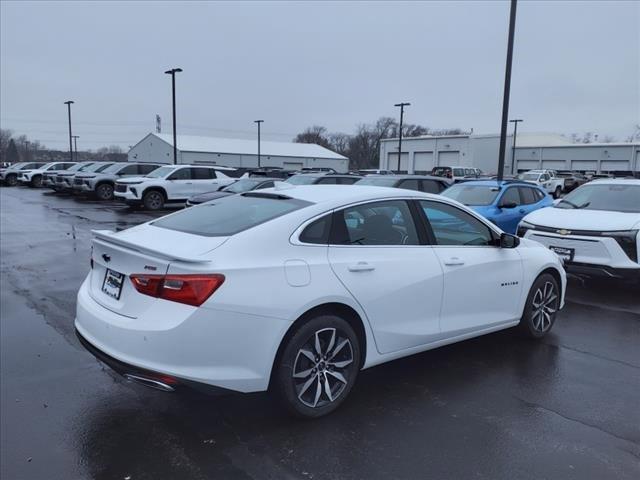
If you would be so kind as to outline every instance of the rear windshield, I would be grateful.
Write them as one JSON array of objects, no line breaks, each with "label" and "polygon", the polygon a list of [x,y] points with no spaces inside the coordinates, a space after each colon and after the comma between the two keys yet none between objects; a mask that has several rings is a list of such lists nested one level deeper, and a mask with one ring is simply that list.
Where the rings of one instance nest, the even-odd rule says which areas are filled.
[{"label": "rear windshield", "polygon": [[204,236],[230,236],[309,205],[312,203],[290,198],[271,198],[265,195],[245,194],[243,195],[234,195],[189,208],[167,217],[154,221],[152,225],[172,230]]},{"label": "rear windshield", "polygon": [[310,175],[295,175],[286,180],[287,183],[298,185],[308,185],[313,184],[317,181],[319,177]]},{"label": "rear windshield", "polygon": [[393,187],[397,181],[397,179],[392,177],[391,178],[387,177],[368,176],[356,182],[356,185],[369,185],[378,186]]},{"label": "rear windshield", "polygon": [[442,195],[451,198],[469,206],[484,206],[492,204],[501,189],[494,186],[468,185],[462,183],[453,186],[442,192]]}]

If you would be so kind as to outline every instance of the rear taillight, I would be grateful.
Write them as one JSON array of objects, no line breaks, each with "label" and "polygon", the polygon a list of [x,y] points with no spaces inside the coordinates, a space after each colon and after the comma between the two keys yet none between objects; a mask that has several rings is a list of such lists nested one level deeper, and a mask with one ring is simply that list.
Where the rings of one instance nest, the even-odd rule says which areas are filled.
[{"label": "rear taillight", "polygon": [[132,274],[130,276],[132,283],[138,292],[150,296],[195,306],[199,306],[205,301],[221,286],[225,279],[224,275],[218,274],[146,275],[148,274]]}]

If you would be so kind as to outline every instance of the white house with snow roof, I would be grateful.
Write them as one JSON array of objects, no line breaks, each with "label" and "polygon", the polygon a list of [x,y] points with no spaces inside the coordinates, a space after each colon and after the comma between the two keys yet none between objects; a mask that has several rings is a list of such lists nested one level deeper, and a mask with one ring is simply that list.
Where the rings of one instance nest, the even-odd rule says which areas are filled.
[{"label": "white house with snow roof", "polygon": [[[258,166],[258,147],[257,140],[234,139],[185,135],[177,135],[177,162],[181,164],[204,164],[233,167],[254,168]],[[265,141],[261,141],[261,167],[280,167],[287,170],[296,170],[306,167],[330,167],[339,172],[348,172],[349,159],[317,144],[311,144]],[[150,162],[173,163],[173,138],[172,134],[149,133],[128,151],[128,160],[132,162]]]}]

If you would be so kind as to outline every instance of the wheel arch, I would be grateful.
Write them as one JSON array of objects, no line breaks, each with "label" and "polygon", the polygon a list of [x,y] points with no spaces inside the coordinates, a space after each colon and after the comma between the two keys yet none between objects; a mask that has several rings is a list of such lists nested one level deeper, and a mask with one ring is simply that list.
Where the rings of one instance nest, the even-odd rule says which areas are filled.
[{"label": "wheel arch", "polygon": [[161,193],[166,201],[168,197],[166,191],[163,187],[159,186],[149,186],[143,190],[140,196],[141,201],[147,193],[151,191],[157,191]]},{"label": "wheel arch", "polygon": [[115,182],[111,180],[105,179],[106,180],[101,180],[96,183],[95,189],[97,190],[98,187],[104,184],[108,184],[115,188]]},{"label": "wheel arch", "polygon": [[526,307],[528,297],[530,293],[532,287],[540,276],[544,274],[549,274],[554,277],[558,284],[560,291],[561,304],[563,304],[566,287],[563,283],[561,274],[557,268],[553,266],[546,266],[534,277],[526,292],[524,292],[524,297],[522,305],[521,316],[524,314],[524,310]]},{"label": "wheel arch", "polygon": [[360,352],[361,368],[365,364],[367,349],[367,336],[363,319],[355,309],[345,303],[337,302],[327,302],[313,307],[301,314],[289,327],[281,340],[273,360],[270,374],[269,389],[272,386],[274,369],[281,357],[287,342],[304,323],[317,316],[325,314],[329,314],[338,316],[348,322],[355,332],[360,343]]}]

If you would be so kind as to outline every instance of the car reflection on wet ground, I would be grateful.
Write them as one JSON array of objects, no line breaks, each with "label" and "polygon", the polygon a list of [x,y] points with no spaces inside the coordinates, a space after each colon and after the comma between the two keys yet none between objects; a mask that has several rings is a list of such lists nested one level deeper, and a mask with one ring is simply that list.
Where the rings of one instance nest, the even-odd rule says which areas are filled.
[{"label": "car reflection on wet ground", "polygon": [[73,332],[75,294],[88,270],[91,229],[123,229],[160,215],[130,210],[123,205],[98,203],[24,188],[1,188],[0,193],[1,217],[1,402],[0,477],[8,479],[121,479],[300,478],[305,479],[410,478],[640,478],[640,291],[620,283],[570,281],[567,307],[562,311],[552,333],[539,343],[523,340],[510,330],[441,348],[364,371],[345,405],[333,415],[312,422],[289,419],[267,394],[210,397],[198,394],[166,394],[128,383],[105,368],[80,346]]}]

